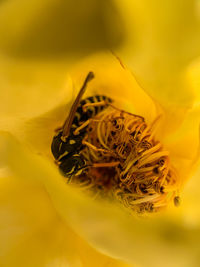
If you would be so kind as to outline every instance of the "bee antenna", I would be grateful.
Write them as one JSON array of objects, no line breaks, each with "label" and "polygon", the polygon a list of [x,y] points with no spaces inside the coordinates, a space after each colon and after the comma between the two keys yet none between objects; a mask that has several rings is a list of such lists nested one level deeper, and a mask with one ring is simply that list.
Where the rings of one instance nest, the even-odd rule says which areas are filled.
[{"label": "bee antenna", "polygon": [[63,127],[63,131],[62,136],[66,138],[65,139],[68,137],[73,120],[74,116],[74,115],[82,97],[86,89],[88,82],[90,82],[95,76],[93,72],[91,70],[87,75],[81,88],[71,108],[70,113],[68,117],[64,123]]},{"label": "bee antenna", "polygon": [[[94,78],[95,76],[93,72],[91,71],[90,71],[87,76],[84,83],[86,86],[87,82],[88,82]],[[84,85],[83,84],[83,86],[84,86]]]},{"label": "bee antenna", "polygon": [[79,100],[80,100],[82,96],[85,91],[88,81],[89,82],[96,76],[94,74],[91,70],[86,77],[84,82],[77,97]]}]

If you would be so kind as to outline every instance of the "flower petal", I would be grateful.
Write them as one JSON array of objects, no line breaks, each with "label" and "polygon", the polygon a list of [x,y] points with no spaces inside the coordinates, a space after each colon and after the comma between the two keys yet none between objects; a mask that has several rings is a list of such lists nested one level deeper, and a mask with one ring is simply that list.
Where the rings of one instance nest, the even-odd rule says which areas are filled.
[{"label": "flower petal", "polygon": [[[128,267],[129,265],[104,255],[95,250],[84,240],[79,236],[65,223],[61,220],[53,206],[52,202],[44,188],[37,180],[29,180],[29,175],[33,177],[30,170],[29,174],[24,172],[25,177],[17,177],[13,174],[6,177],[5,173],[0,175],[0,186],[1,190],[0,201],[0,255],[1,253],[0,265],[5,267],[14,266],[53,266],[92,266],[107,266]],[[19,162],[23,166],[22,162]]]},{"label": "flower petal", "polygon": [[18,57],[35,58],[44,58],[66,57],[68,62],[75,57],[85,55],[92,51],[104,48],[110,45],[115,46],[123,40],[123,35],[121,19],[112,1],[96,1],[92,0],[79,1],[78,4],[70,0],[65,1],[43,0],[29,0],[28,2],[23,0],[16,0],[14,1],[3,1],[0,6],[0,50],[5,54],[13,55]]},{"label": "flower petal", "polygon": [[[46,161],[40,157],[36,157],[28,153],[19,146],[19,144],[10,137],[5,134],[1,136],[1,144],[3,144],[1,151],[4,161],[15,174],[23,180],[28,178],[34,181],[39,180],[45,187],[55,207],[63,219],[67,221],[72,228],[99,250],[113,257],[120,258],[133,263],[138,263],[150,266],[198,266],[199,260],[199,238],[200,230],[199,223],[191,228],[191,225],[186,224],[180,216],[171,217],[171,215],[164,215],[149,219],[145,219],[131,218],[118,209],[114,206],[107,203],[101,203],[93,201],[72,188],[67,186],[64,181],[54,168]],[[116,237],[120,241],[116,242]]]},{"label": "flower petal", "polygon": [[71,80],[67,74],[68,67],[60,62],[52,61],[48,63],[36,62],[27,62],[6,58],[2,58],[0,65],[0,82],[1,86],[4,90],[0,90],[0,97],[1,101],[0,110],[1,117],[5,119],[14,118],[23,119],[38,115],[57,106],[58,103],[66,103],[71,100],[72,94],[72,84]]},{"label": "flower petal", "polygon": [[153,101],[140,86],[137,82],[132,72],[127,69],[120,60],[120,59],[109,51],[91,55],[83,60],[81,60],[70,69],[70,75],[75,84],[77,85],[76,88],[80,88],[86,76],[89,71],[93,71],[95,76],[94,80],[89,85],[85,95],[87,96],[89,95],[104,94],[113,98],[118,106],[122,108],[145,117],[146,119],[151,121],[155,115],[157,110]]},{"label": "flower petal", "polygon": [[199,37],[199,15],[197,11],[197,1],[193,0],[179,1],[180,0],[153,1],[143,0],[139,2],[130,0],[120,1],[116,0],[125,22],[127,34],[126,44],[118,52],[127,63],[128,61],[129,66],[134,72],[137,78],[148,93],[165,106],[169,106],[169,103],[177,106],[188,107],[192,104],[194,96],[190,87],[188,87],[187,80],[185,76],[185,68],[192,59],[200,54],[199,47],[200,40]]}]

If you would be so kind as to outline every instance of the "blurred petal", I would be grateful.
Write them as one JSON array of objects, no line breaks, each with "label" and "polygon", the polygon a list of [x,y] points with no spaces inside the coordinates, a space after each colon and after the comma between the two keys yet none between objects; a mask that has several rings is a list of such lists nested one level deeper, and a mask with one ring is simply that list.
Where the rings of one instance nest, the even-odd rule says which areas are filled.
[{"label": "blurred petal", "polygon": [[35,61],[29,61],[29,62],[11,59],[3,57],[5,58],[1,58],[0,67],[0,82],[2,90],[0,92],[0,100],[1,98],[0,111],[1,119],[5,119],[14,118],[23,119],[38,115],[45,112],[47,110],[52,109],[57,106],[57,103],[66,103],[70,101],[72,96],[72,84],[71,80],[67,74],[68,66],[60,62],[52,61],[47,63]]},{"label": "blurred petal", "polygon": [[180,208],[182,212],[182,215],[186,223],[192,227],[194,227],[199,223],[200,219],[200,211],[199,207],[200,199],[199,185],[200,181],[199,176],[200,178],[200,165],[198,161],[198,168],[191,178],[191,179],[188,180],[183,190],[182,195],[182,199]]},{"label": "blurred petal", "polygon": [[[53,206],[52,202],[44,188],[37,180],[32,180],[28,179],[29,173],[24,173],[25,177],[20,178],[12,175],[6,177],[1,175],[0,180],[1,195],[0,196],[0,265],[5,267],[14,266],[39,266],[70,266],[74,267],[85,266],[89,267],[96,266],[106,266],[127,267],[130,266],[118,260],[113,259],[98,252],[91,247],[87,242],[82,239],[68,226],[61,220]],[[21,164],[22,162],[17,162]]]},{"label": "blurred petal", "polygon": [[68,61],[78,56],[87,54],[92,51],[102,49],[110,45],[114,47],[122,41],[123,35],[121,19],[117,10],[113,4],[112,0],[104,0],[100,1],[89,0],[79,1],[75,3],[73,0],[62,0],[58,1],[52,0],[28,0],[7,0],[0,3],[0,50],[5,54],[14,55],[20,57],[37,57],[41,58],[46,57],[59,57],[67,56]]},{"label": "blurred petal", "polygon": [[181,215],[172,216],[167,214],[150,219],[131,218],[113,206],[106,203],[100,203],[87,198],[79,192],[74,191],[74,189],[67,186],[55,168],[42,158],[34,156],[21,148],[17,142],[4,133],[1,137],[1,155],[3,155],[4,163],[8,164],[9,168],[23,180],[28,178],[34,181],[39,180],[45,187],[53,203],[61,217],[66,220],[73,229],[101,251],[113,257],[120,258],[133,263],[139,262],[145,266],[194,266],[198,266],[199,262],[199,237],[200,231],[199,222],[195,225],[186,224]]},{"label": "blurred petal", "polygon": [[110,266],[129,267],[125,264],[97,252],[82,239],[73,232],[67,225],[62,222],[56,213],[48,196],[42,187],[34,183],[23,182],[16,179],[16,177],[8,177],[4,178],[0,177],[1,194],[0,199],[0,234],[1,266],[53,266],[76,266],[100,266]]},{"label": "blurred petal", "polygon": [[155,97],[160,103],[170,108],[171,104],[179,106],[186,107],[192,106],[193,98],[193,93],[187,82],[185,75],[185,68],[190,61],[196,56],[200,54],[199,45],[200,41],[199,34],[199,15],[197,11],[197,0],[191,0],[182,1],[176,0],[152,1],[144,0],[140,1],[130,0],[120,1],[116,0],[124,20],[127,33],[127,38],[126,43],[119,52],[122,57],[129,65],[135,73],[137,78],[148,93]]},{"label": "blurred petal", "polygon": [[191,87],[194,93],[195,97],[194,107],[197,111],[198,110],[200,109],[200,82],[199,78],[200,74],[200,59],[199,57],[190,62],[192,63],[190,63],[187,67],[187,71],[186,72],[190,87]]},{"label": "blurred petal", "polygon": [[[74,240],[75,236],[67,227],[63,225],[59,218],[56,214],[47,195],[40,186],[33,183],[31,184],[26,182],[24,183],[19,181],[14,177],[1,178],[0,180],[1,186],[0,209],[1,227],[0,236],[1,259],[0,261],[2,266],[57,266],[56,263],[62,266],[70,262],[74,267],[76,262],[80,261],[80,258],[76,258],[74,254],[73,247],[75,244]],[[69,244],[67,240],[71,237],[71,244]]]},{"label": "blurred petal", "polygon": [[[176,168],[178,170],[181,181],[184,182],[190,179],[190,175],[193,170],[195,160],[199,153],[199,127],[200,123],[199,110],[195,109],[190,109],[183,117],[182,121],[176,119],[176,115],[175,113],[174,118],[170,117],[168,113],[164,113],[159,125],[158,129],[157,134],[158,139],[161,140],[166,149],[170,152],[170,159],[172,163]],[[178,112],[175,108],[173,112]]]}]

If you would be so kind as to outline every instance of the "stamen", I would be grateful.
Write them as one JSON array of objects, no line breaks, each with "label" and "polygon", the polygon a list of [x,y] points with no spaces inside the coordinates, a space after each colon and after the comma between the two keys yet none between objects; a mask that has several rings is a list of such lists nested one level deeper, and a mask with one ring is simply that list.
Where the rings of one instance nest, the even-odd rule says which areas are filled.
[{"label": "stamen", "polygon": [[[148,126],[143,117],[123,111],[110,104],[110,107],[101,113],[88,123],[87,132],[83,142],[86,146],[81,152],[88,161],[88,165],[93,167],[86,168],[85,173],[79,177],[79,182],[89,190],[94,190],[95,198],[99,190],[98,198],[103,195],[121,202],[125,207],[132,211],[140,213],[158,211],[166,207],[170,201],[174,201],[176,206],[178,198],[177,192],[180,182],[176,171],[170,163],[169,155],[169,151],[164,150],[162,145],[159,141],[155,139],[155,135],[157,126],[160,116],[159,116]],[[91,186],[87,183],[89,178]],[[76,176],[76,184],[78,179]]]}]

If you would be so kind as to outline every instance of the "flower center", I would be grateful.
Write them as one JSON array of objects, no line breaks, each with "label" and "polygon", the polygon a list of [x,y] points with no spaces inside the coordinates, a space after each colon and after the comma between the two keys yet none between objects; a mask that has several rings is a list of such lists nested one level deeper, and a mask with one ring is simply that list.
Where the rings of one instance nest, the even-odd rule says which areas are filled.
[{"label": "flower center", "polygon": [[154,138],[155,132],[155,125],[157,118],[151,125],[147,125],[144,118],[140,116],[116,109],[109,108],[101,113],[89,124],[86,135],[83,142],[86,146],[81,153],[87,160],[91,166],[86,170],[84,174],[74,178],[73,182],[77,183],[87,189],[99,193],[104,196],[117,200],[132,211],[140,212],[148,212],[157,211],[167,206],[170,201],[176,197],[179,182],[177,172],[170,163],[169,152],[163,149],[162,144]]}]

